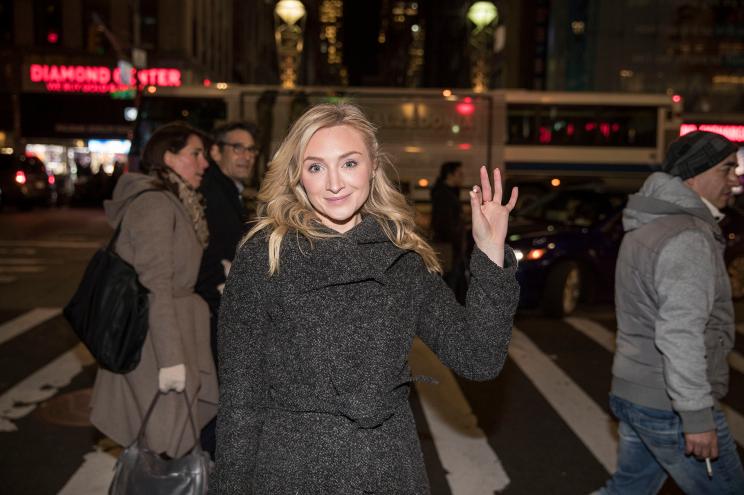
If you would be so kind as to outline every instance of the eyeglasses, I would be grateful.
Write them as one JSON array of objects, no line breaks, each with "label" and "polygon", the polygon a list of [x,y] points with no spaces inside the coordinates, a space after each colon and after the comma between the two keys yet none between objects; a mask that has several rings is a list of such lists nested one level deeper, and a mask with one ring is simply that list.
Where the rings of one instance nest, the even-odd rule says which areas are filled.
[{"label": "eyeglasses", "polygon": [[223,146],[227,146],[231,147],[236,154],[242,154],[247,152],[254,156],[259,154],[260,149],[258,147],[254,146],[247,147],[239,143],[220,142],[219,144]]}]

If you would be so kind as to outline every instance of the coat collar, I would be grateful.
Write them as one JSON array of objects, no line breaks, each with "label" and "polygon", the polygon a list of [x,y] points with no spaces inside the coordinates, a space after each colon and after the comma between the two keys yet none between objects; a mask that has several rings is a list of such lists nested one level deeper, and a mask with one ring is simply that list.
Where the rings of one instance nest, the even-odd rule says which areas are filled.
[{"label": "coat collar", "polygon": [[[292,283],[290,285],[303,292],[330,286],[347,284],[369,280],[374,280],[385,285],[388,281],[387,271],[405,252],[390,241],[381,226],[375,218],[368,215],[356,226],[346,233],[329,238],[311,241],[296,233],[290,233],[285,236],[283,244],[282,261],[286,269],[285,273]],[[323,232],[334,233],[330,228],[322,227]]]}]

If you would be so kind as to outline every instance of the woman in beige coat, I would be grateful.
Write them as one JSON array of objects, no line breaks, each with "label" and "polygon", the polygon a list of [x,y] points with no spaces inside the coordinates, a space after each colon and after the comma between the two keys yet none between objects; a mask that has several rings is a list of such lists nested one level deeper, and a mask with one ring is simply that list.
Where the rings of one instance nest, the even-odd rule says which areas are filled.
[{"label": "woman in beige coat", "polygon": [[218,398],[216,373],[210,351],[208,306],[194,291],[203,249],[209,240],[201,195],[196,191],[207,164],[204,155],[204,143],[199,132],[183,124],[169,124],[156,130],[144,148],[142,166],[149,174],[127,173],[118,181],[112,199],[104,204],[109,223],[115,227],[122,221],[121,233],[116,244],[116,252],[136,269],[140,282],[149,290],[149,326],[139,365],[130,373],[118,374],[99,368],[93,391],[91,421],[99,430],[125,447],[135,440],[145,412],[158,390],[167,394],[159,399],[146,431],[147,444],[153,451],[177,458],[188,452],[196,443],[182,391],[186,391],[199,430],[215,415]]}]

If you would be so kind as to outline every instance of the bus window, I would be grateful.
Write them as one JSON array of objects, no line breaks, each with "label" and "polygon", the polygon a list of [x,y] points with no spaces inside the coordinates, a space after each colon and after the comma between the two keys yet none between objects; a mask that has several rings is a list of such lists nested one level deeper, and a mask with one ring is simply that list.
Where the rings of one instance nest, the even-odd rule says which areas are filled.
[{"label": "bus window", "polygon": [[509,104],[507,111],[507,143],[511,145],[532,145],[594,147],[617,147],[626,146],[655,148],[657,143],[657,126],[658,122],[657,107],[586,105]]}]

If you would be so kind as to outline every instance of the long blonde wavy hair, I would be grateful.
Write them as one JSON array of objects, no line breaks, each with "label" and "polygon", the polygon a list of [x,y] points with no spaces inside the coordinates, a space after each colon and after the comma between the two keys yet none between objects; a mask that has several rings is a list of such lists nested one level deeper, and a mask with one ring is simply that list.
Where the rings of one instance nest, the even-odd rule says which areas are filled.
[{"label": "long blonde wavy hair", "polygon": [[269,232],[269,274],[275,274],[279,268],[281,243],[288,232],[295,231],[311,241],[338,236],[321,229],[319,220],[300,181],[302,157],[312,136],[320,129],[344,125],[351,127],[360,133],[366,145],[376,173],[372,176],[369,196],[359,213],[371,216],[375,218],[391,242],[401,249],[415,251],[422,257],[429,272],[441,272],[441,266],[433,249],[416,230],[413,210],[404,197],[394,186],[389,177],[395,170],[388,157],[381,151],[376,136],[376,128],[357,106],[347,103],[334,104],[321,104],[311,107],[295,122],[270,162],[265,178],[258,193],[257,221],[243,239],[243,243],[265,229]]}]

